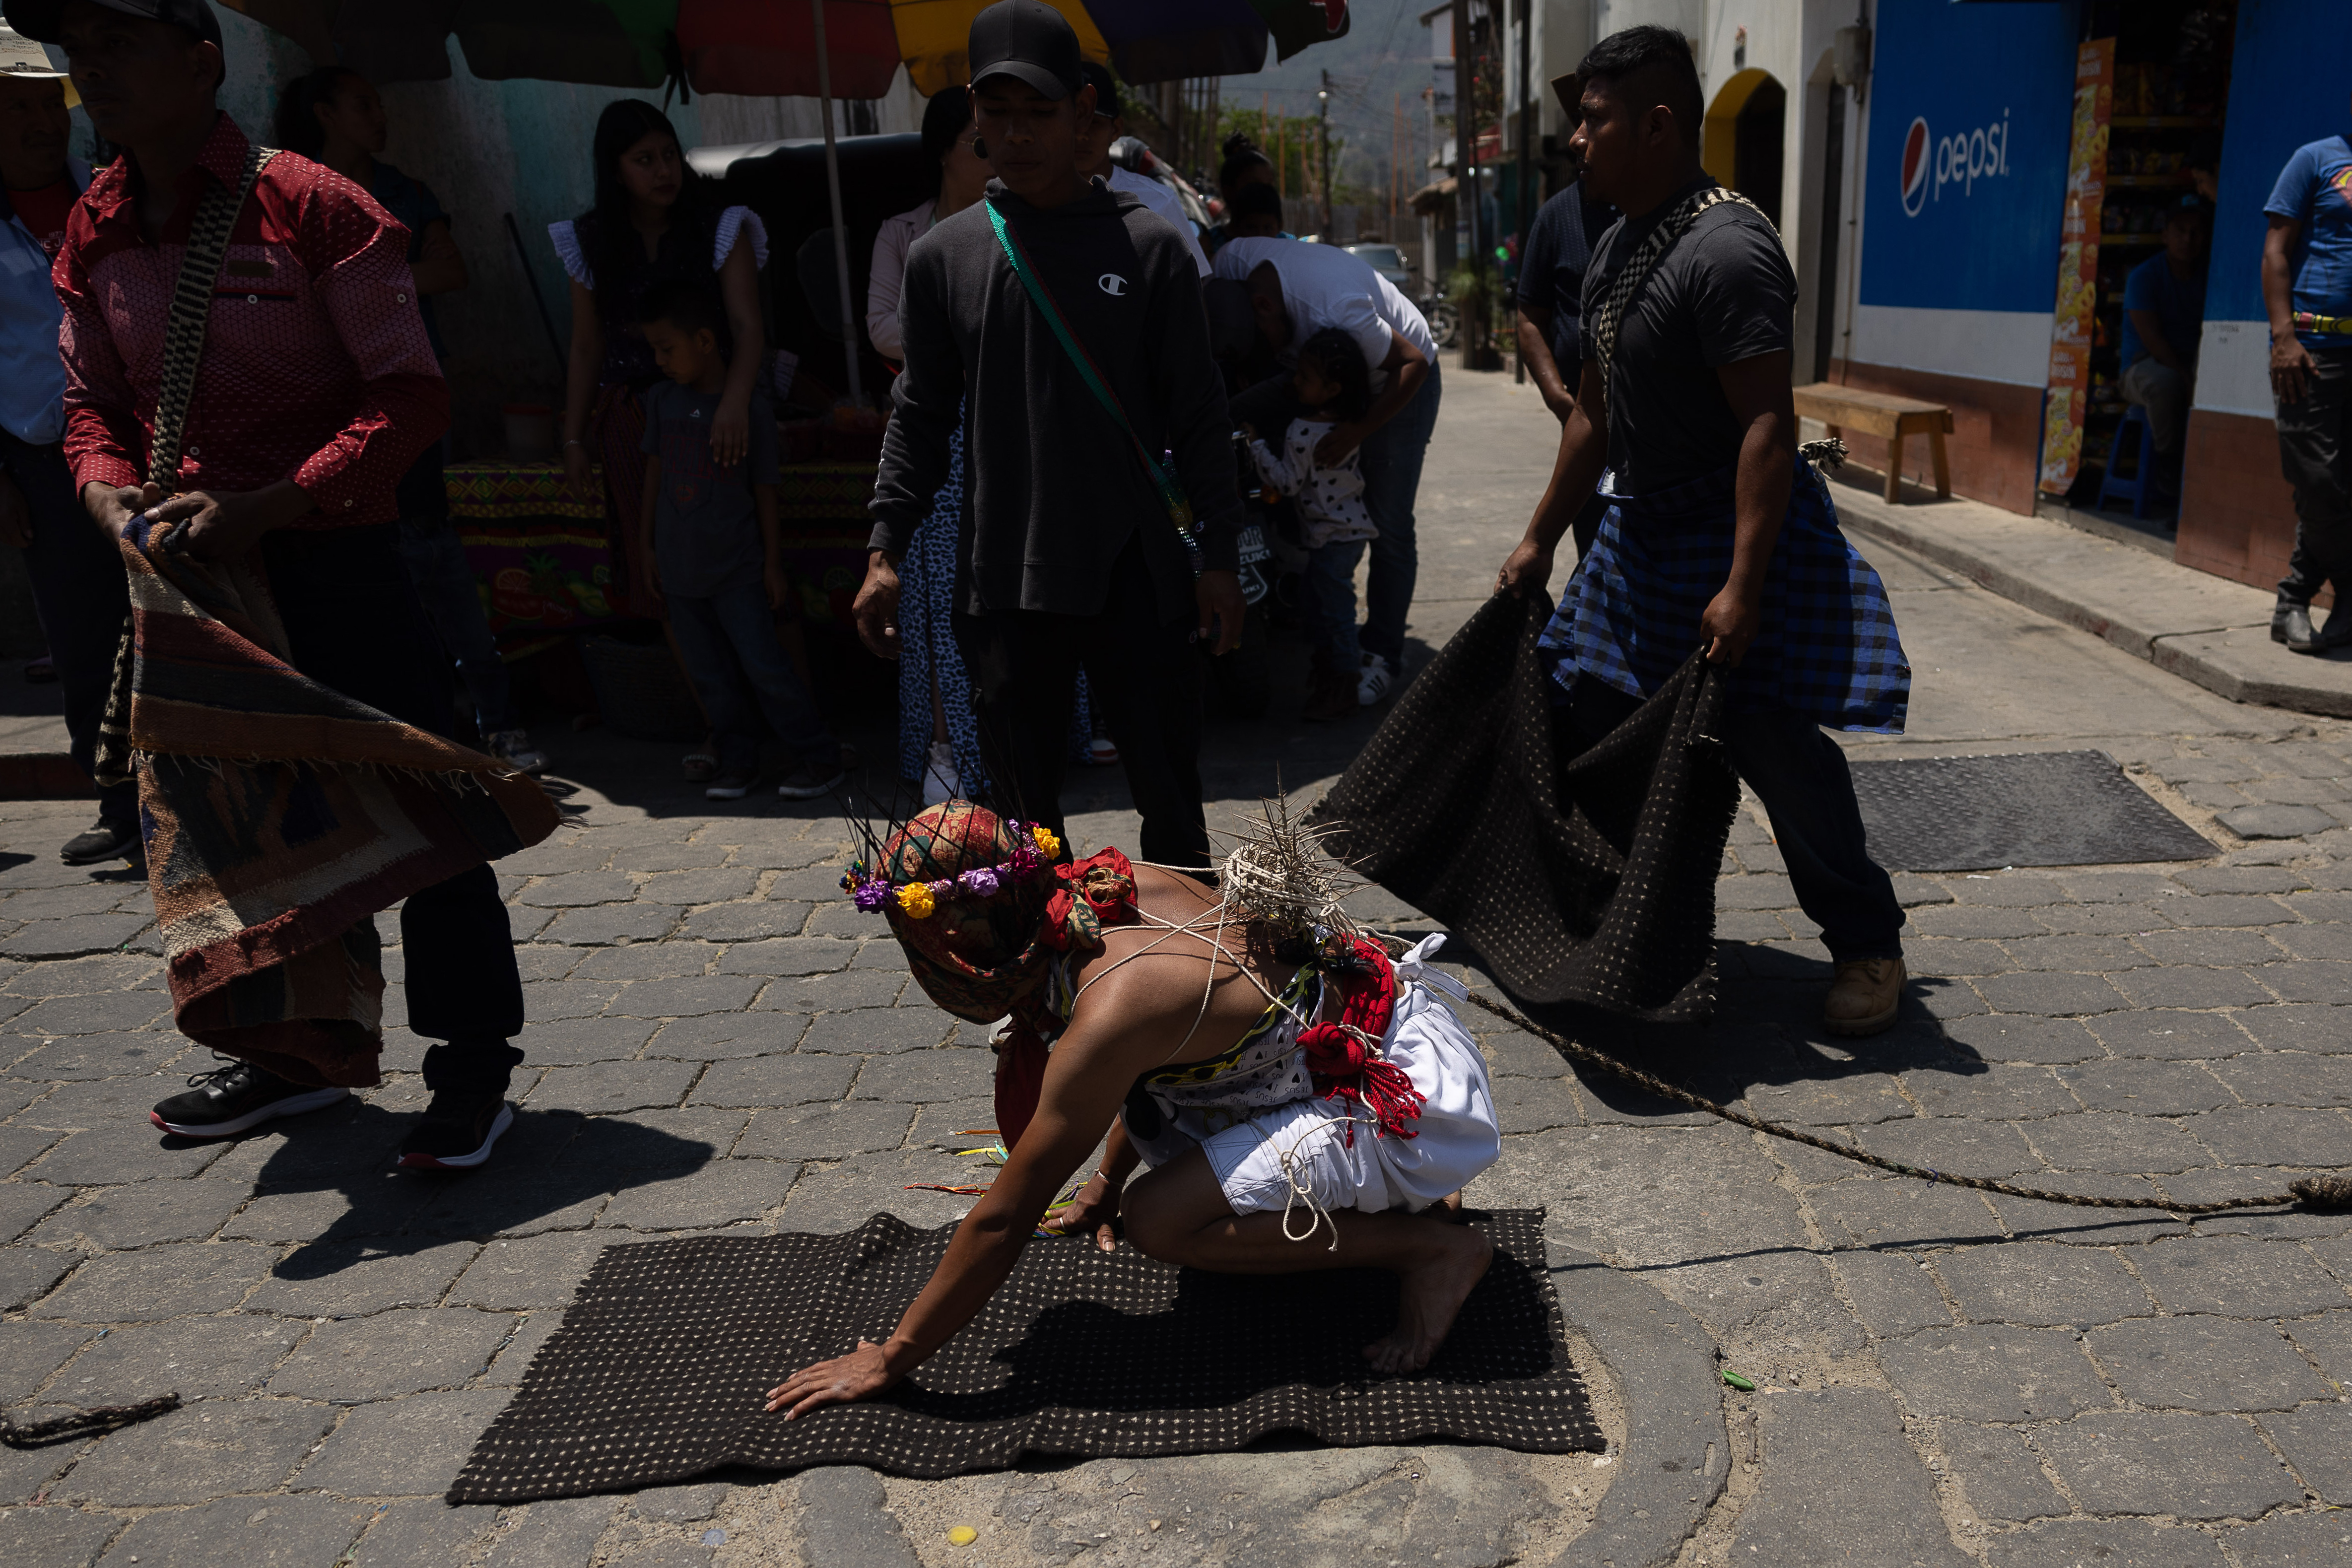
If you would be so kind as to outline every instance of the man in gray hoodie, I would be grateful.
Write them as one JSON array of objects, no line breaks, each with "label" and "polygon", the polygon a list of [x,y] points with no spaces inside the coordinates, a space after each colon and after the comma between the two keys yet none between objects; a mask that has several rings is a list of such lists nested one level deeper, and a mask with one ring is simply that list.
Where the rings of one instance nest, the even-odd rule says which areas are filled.
[{"label": "man in gray hoodie", "polygon": [[[908,250],[900,308],[904,358],[874,498],[868,572],[854,610],[861,638],[880,657],[897,658],[898,562],[949,473],[949,437],[961,422],[968,464],[955,603],[955,633],[971,675],[984,759],[1000,808],[1062,831],[1059,800],[1076,673],[1083,666],[1127,771],[1146,859],[1176,866],[1208,865],[1198,763],[1202,700],[1197,642],[1224,653],[1239,640],[1244,609],[1236,574],[1239,503],[1223,391],[1210,350],[1197,268],[1180,237],[1132,196],[1080,178],[1076,160],[1095,107],[1070,24],[1040,0],[1002,0],[974,19],[970,47],[980,153],[996,173],[983,201],[938,224]],[[1152,469],[1166,473],[1192,514],[1181,526]],[[1006,253],[1010,245],[1053,306],[1043,311]]]}]

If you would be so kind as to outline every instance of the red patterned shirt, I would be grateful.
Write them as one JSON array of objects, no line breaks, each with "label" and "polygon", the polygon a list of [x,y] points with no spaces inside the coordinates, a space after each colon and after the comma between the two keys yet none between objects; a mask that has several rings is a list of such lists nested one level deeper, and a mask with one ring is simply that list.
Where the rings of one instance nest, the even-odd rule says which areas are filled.
[{"label": "red patterned shirt", "polygon": [[[236,225],[214,300],[182,450],[183,488],[247,492],[290,478],[316,504],[298,528],[383,522],[395,520],[394,483],[448,422],[448,397],[417,306],[406,255],[409,234],[359,186],[317,163],[282,152],[263,171]],[[176,206],[157,244],[144,238],[137,212],[138,183],[126,156],[98,174],[72,217],[52,276],[64,313],[60,347],[68,374],[64,448],[78,484],[137,485],[143,477],[159,389],[169,308],[196,205],[210,182],[234,188],[250,143],[225,112],[194,166],[181,178]]]}]

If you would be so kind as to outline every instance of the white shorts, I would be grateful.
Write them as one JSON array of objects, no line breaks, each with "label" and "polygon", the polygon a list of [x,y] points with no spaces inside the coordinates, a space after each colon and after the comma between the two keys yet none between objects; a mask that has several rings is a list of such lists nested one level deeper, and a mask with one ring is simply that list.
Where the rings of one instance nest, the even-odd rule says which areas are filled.
[{"label": "white shorts", "polygon": [[1323,1209],[1421,1210],[1457,1191],[1499,1159],[1499,1123],[1486,1066],[1476,1044],[1432,988],[1420,963],[1443,939],[1432,937],[1399,963],[1399,999],[1382,1052],[1426,1099],[1411,1139],[1383,1133],[1357,1103],[1332,1096],[1292,1101],[1197,1141],[1170,1127],[1153,1141],[1132,1140],[1150,1164],[1161,1165],[1198,1146],[1202,1150],[1234,1213],[1279,1212],[1296,1202],[1293,1175]]}]

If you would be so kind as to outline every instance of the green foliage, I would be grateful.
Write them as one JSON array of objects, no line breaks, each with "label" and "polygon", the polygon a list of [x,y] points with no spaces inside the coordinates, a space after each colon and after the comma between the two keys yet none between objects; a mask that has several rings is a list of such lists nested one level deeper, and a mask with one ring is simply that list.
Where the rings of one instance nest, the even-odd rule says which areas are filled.
[{"label": "green foliage", "polygon": [[[1286,196],[1300,197],[1319,193],[1322,169],[1321,121],[1312,115],[1287,116],[1227,100],[1221,108],[1216,140],[1219,158],[1224,140],[1236,133],[1245,134],[1276,163],[1279,186]],[[1336,129],[1330,136],[1330,160],[1336,169],[1346,142]]]}]

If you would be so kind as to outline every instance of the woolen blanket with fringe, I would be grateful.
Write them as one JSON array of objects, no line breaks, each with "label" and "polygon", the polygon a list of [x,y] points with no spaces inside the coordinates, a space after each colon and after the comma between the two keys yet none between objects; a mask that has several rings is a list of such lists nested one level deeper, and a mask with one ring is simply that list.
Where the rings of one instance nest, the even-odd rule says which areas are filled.
[{"label": "woolen blanket with fringe", "polygon": [[1540,598],[1492,597],[1413,680],[1358,758],[1309,816],[1332,829],[1325,847],[1352,868],[1445,925],[1475,950],[1501,985],[1528,1002],[1580,1002],[1641,1018],[1677,1021],[1703,1020],[1713,1014],[1715,883],[1738,801],[1738,784],[1718,733],[1725,693],[1723,679],[1696,654],[1622,725],[1579,755],[1555,736],[1566,728],[1538,640],[1550,610]]},{"label": "woolen blanket with fringe", "polygon": [[101,783],[136,768],[148,872],[178,1027],[196,1041],[300,1083],[367,1087],[379,1081],[383,979],[373,915],[410,894],[544,839],[560,821],[556,806],[534,781],[499,762],[396,720],[305,677],[287,660],[287,640],[263,576],[252,563],[205,564],[170,548],[175,527],[138,519],[121,539],[132,606],[132,634],[118,669],[99,758]]}]

